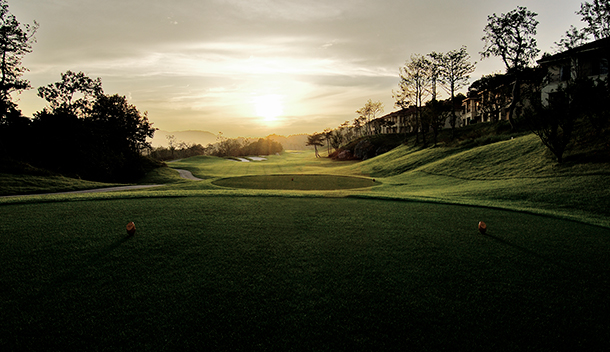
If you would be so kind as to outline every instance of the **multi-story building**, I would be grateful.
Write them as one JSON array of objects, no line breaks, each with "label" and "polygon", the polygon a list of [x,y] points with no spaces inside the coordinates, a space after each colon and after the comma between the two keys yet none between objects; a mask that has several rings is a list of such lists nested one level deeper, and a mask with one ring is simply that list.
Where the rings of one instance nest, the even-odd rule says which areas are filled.
[{"label": "multi-story building", "polygon": [[610,38],[603,38],[554,55],[547,55],[537,62],[542,68],[546,69],[547,75],[545,80],[541,89],[542,101],[547,102],[550,94],[551,95],[567,82],[578,78],[601,79],[606,79],[608,75],[610,54]]}]

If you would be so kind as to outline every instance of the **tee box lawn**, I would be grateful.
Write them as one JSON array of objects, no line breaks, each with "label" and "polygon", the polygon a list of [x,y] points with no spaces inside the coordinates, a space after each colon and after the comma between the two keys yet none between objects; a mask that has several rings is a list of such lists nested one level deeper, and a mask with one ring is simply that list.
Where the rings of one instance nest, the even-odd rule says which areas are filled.
[{"label": "tee box lawn", "polygon": [[[200,157],[171,165],[188,169],[204,181],[181,181],[159,188],[127,192],[0,199],[0,312],[0,347],[4,350],[382,350],[600,350],[610,339],[609,279],[610,265],[610,228],[596,225],[598,213],[541,206],[538,214],[527,200],[481,198],[482,204],[470,204],[486,182],[464,180],[451,191],[441,185],[437,162],[435,179],[421,178],[424,168],[393,175],[376,162],[341,164],[316,160],[311,154],[283,155],[255,164]],[[312,189],[314,175],[352,176],[365,185],[339,190]],[[242,188],[250,181],[246,176],[258,176],[256,185],[280,175],[285,179],[276,184],[293,184],[299,176],[307,176],[308,190],[265,187]],[[132,237],[125,232],[125,225],[134,220],[137,230]],[[486,235],[476,231],[480,219],[489,224]]]}]

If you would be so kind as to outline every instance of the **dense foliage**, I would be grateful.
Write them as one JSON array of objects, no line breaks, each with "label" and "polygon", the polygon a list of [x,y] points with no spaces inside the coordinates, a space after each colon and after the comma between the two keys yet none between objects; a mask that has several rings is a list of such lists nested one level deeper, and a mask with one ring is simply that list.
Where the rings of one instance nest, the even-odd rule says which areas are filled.
[{"label": "dense foliage", "polygon": [[610,148],[607,141],[610,134],[610,109],[606,103],[610,98],[610,88],[605,80],[577,79],[566,82],[550,95],[548,100],[544,105],[537,90],[528,96],[530,103],[525,110],[523,122],[530,130],[540,138],[542,142],[553,154],[558,162],[562,163],[564,153],[570,148],[577,154],[587,154],[587,158],[592,158],[596,161],[608,161],[607,152]]},{"label": "dense foliage", "polygon": [[282,152],[283,148],[281,144],[270,139],[265,139],[261,138],[254,142],[242,141],[239,139],[224,139],[214,146],[210,154],[216,156],[224,157],[229,156],[233,156],[237,157],[241,156],[262,155],[269,155]]},{"label": "dense foliage", "polygon": [[[142,151],[151,147],[146,139],[152,137],[155,130],[145,113],[140,113],[136,107],[130,104],[123,95],[104,95],[100,78],[92,79],[81,72],[68,71],[61,75],[61,81],[38,88],[38,95],[50,104],[32,118],[25,118],[12,99],[11,94],[30,88],[30,82],[20,78],[27,69],[22,66],[22,57],[31,51],[38,24],[21,25],[9,11],[7,0],[0,0],[0,163],[2,171],[34,169],[43,168],[51,172],[98,181],[130,182],[142,177],[148,169],[159,164],[141,156]],[[23,165],[16,169],[13,165]]]},{"label": "dense foliage", "polygon": [[20,157],[37,166],[63,174],[98,181],[117,181],[126,182],[135,181],[157,163],[141,156],[141,151],[150,147],[146,139],[153,136],[154,130],[146,115],[139,112],[136,107],[128,103],[125,97],[117,95],[108,96],[102,94],[97,97],[89,113],[81,118],[64,109],[50,111],[46,109],[38,113],[27,128],[29,144],[21,149],[26,153]]},{"label": "dense foliage", "polygon": [[181,159],[201,155],[209,155],[223,157],[234,157],[277,154],[283,151],[283,147],[281,143],[274,141],[269,138],[260,138],[254,141],[248,139],[240,138],[233,139],[227,138],[222,138],[217,144],[210,144],[205,147],[200,144],[191,144],[183,142],[179,142],[177,146],[170,142],[170,147],[160,147],[153,150],[150,155],[154,159],[163,161]]}]

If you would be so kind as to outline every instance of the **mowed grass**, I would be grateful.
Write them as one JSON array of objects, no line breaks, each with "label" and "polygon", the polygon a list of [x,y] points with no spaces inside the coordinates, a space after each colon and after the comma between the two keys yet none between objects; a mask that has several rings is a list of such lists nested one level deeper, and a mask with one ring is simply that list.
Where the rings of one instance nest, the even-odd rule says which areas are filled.
[{"label": "mowed grass", "polygon": [[358,177],[354,177],[330,175],[293,175],[287,174],[285,175],[258,175],[223,178],[212,182],[214,185],[226,187],[253,189],[297,190],[336,190],[347,189],[368,188],[379,184],[373,179]]},{"label": "mowed grass", "polygon": [[79,190],[118,186],[123,184],[112,184],[76,179],[60,176],[46,176],[24,175],[19,175],[0,173],[0,196],[10,195],[48,193],[57,192],[75,191]]},{"label": "mowed grass", "polygon": [[573,163],[557,164],[533,134],[472,149],[445,148],[433,148],[421,149],[410,146],[402,146],[380,157],[350,166],[354,172],[378,178],[385,186],[374,188],[373,196],[473,205],[522,211],[555,216],[610,227],[610,165],[606,163]]},{"label": "mowed grass", "polygon": [[[182,181],[172,169],[158,169],[143,182],[168,185],[146,190],[95,194],[44,196],[0,199],[0,305],[0,349],[5,350],[361,350],[604,350],[610,337],[609,284],[610,260],[610,167],[606,164],[554,163],[534,137],[526,136],[471,149],[400,147],[384,155],[362,162],[341,162],[315,158],[312,152],[287,152],[260,162],[243,163],[212,157],[189,158],[169,165],[191,171],[203,181]],[[323,175],[327,182],[350,178],[368,182],[369,187],[349,189],[287,189],[280,186],[302,177],[310,184]],[[127,236],[124,226],[131,220],[137,224],[136,236]],[[486,236],[476,232],[480,219],[489,224]]]},{"label": "mowed grass", "polygon": [[[481,208],[417,202],[315,197],[240,196],[144,197],[100,199],[98,194],[48,203],[29,202],[0,206],[0,226],[1,303],[0,344],[4,350],[330,350],[597,350],[610,339],[609,310],[610,229],[527,214]],[[476,232],[477,221],[484,218],[490,227],[487,236]],[[126,222],[136,221],[136,236],[125,235]]]},{"label": "mowed grass", "polygon": [[353,170],[348,169],[349,166],[359,163],[355,161],[340,162],[331,160],[327,158],[315,158],[312,151],[286,151],[281,155],[272,155],[264,157],[268,160],[262,161],[241,162],[230,159],[225,159],[207,156],[202,156],[190,158],[171,163],[171,167],[188,170],[192,172],[194,176],[206,179],[213,178],[223,178],[235,176],[293,174],[293,175],[306,174],[320,174],[327,173],[331,174],[350,175],[354,174]]}]

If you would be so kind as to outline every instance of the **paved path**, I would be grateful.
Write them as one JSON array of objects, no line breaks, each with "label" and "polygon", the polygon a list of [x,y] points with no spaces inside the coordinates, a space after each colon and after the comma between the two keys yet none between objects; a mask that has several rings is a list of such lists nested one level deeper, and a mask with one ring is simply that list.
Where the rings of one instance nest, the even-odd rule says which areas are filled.
[{"label": "paved path", "polygon": [[178,171],[180,175],[182,178],[192,180],[199,181],[203,180],[203,179],[195,177],[190,171],[182,169],[173,169],[177,171]]}]

